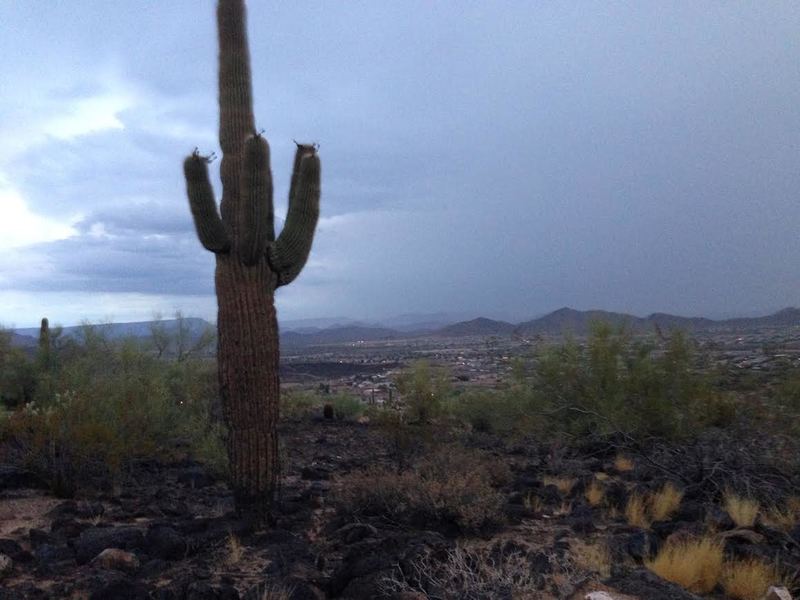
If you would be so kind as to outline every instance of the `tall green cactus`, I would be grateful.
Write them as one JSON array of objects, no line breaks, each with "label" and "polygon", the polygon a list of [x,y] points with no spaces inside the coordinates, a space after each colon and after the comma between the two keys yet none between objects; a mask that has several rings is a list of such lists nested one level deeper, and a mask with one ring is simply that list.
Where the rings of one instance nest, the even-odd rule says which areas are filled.
[{"label": "tall green cactus", "polygon": [[189,201],[199,241],[216,256],[215,286],[218,303],[218,369],[224,416],[229,430],[227,451],[238,512],[264,520],[268,516],[279,474],[277,424],[279,409],[279,345],[274,290],[293,281],[307,263],[319,214],[320,182],[320,162],[314,145],[298,144],[294,161],[286,223],[276,240],[274,229],[273,190],[268,141],[256,131],[252,105],[252,90],[244,0],[218,0],[217,11],[219,50],[219,90],[222,199],[218,211],[207,169],[208,159],[195,151],[183,163]]}]

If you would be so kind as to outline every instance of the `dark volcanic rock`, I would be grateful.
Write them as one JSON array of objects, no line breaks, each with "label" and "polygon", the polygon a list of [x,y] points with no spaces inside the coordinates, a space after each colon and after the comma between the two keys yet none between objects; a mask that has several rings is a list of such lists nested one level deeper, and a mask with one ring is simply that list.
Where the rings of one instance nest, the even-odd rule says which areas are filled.
[{"label": "dark volcanic rock", "polygon": [[28,562],[33,559],[32,555],[21,547],[17,542],[11,539],[0,538],[0,554],[4,554],[10,557],[14,562]]},{"label": "dark volcanic rock", "polygon": [[82,532],[75,542],[78,564],[84,564],[90,561],[106,548],[116,548],[124,550],[137,550],[142,548],[144,543],[144,536],[139,529],[132,527],[93,527]]},{"label": "dark volcanic rock", "polygon": [[573,531],[580,534],[588,534],[593,533],[596,529],[594,522],[594,515],[590,506],[584,505],[578,505],[572,512],[566,521]]},{"label": "dark volcanic rock", "polygon": [[87,523],[78,521],[71,517],[60,517],[51,523],[51,533],[62,538],[69,539],[77,537],[85,530],[91,526]]},{"label": "dark volcanic rock", "polygon": [[186,538],[169,525],[161,524],[156,524],[149,528],[145,537],[145,548],[150,555],[166,560],[180,560],[186,555],[187,549]]},{"label": "dark volcanic rock", "polygon": [[340,528],[335,535],[339,537],[345,544],[351,544],[363,540],[364,538],[377,536],[377,530],[374,526],[364,523],[351,523]]},{"label": "dark volcanic rock", "polygon": [[94,583],[92,592],[90,596],[90,600],[149,600],[150,596],[147,587],[143,584],[125,576],[114,574],[101,575],[100,580]]},{"label": "dark volcanic rock", "polygon": [[609,544],[612,555],[619,561],[622,561],[626,555],[640,562],[646,559],[651,558],[656,554],[661,543],[660,539],[654,534],[648,531],[640,530],[634,532],[620,535],[613,538]]},{"label": "dark volcanic rock", "polygon": [[638,569],[631,572],[614,576],[604,583],[623,593],[636,596],[650,600],[701,600],[699,596],[694,595],[677,585],[667,582],[645,569]]},{"label": "dark volcanic rock", "polygon": [[31,472],[9,465],[4,465],[0,467],[0,490],[10,490],[26,488],[42,488],[46,487],[40,479]]},{"label": "dark volcanic rock", "polygon": [[198,489],[210,486],[214,484],[215,480],[206,470],[201,467],[193,467],[183,470],[178,476],[178,482],[183,484],[188,485],[194,489]]}]

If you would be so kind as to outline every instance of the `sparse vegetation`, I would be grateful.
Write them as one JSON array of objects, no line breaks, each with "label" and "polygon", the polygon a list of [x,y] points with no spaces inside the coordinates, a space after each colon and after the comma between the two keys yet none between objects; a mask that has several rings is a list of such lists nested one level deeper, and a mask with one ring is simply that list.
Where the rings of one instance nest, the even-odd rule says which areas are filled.
[{"label": "sparse vegetation", "polygon": [[496,488],[510,477],[508,473],[480,455],[452,447],[445,447],[420,460],[408,470],[398,473],[394,470],[376,467],[353,473],[344,478],[341,499],[350,512],[382,516],[407,523],[425,523],[429,525],[456,526],[463,532],[478,531],[499,524],[503,519],[500,511],[501,497]]},{"label": "sparse vegetation", "polygon": [[717,540],[711,537],[704,537],[680,542],[667,543],[659,551],[654,559],[645,561],[647,568],[666,580],[677,584],[692,592],[702,594],[711,592],[717,585],[722,574],[724,558],[722,544]]},{"label": "sparse vegetation", "polygon": [[648,512],[648,502],[646,497],[639,493],[632,493],[628,499],[625,508],[625,517],[627,522],[633,526],[645,529],[649,527],[651,522]]},{"label": "sparse vegetation", "polygon": [[680,490],[671,482],[667,482],[657,491],[650,495],[648,504],[650,515],[653,521],[662,521],[668,519],[679,509],[684,493]]},{"label": "sparse vegetation", "polygon": [[614,467],[618,472],[622,473],[632,471],[635,467],[634,462],[629,458],[623,455],[619,454],[614,458]]},{"label": "sparse vegetation", "polygon": [[158,360],[141,342],[133,340],[112,341],[98,328],[85,325],[78,339],[72,340],[54,355],[59,369],[48,368],[47,395],[41,387],[36,399],[13,411],[0,426],[0,435],[6,459],[22,465],[36,473],[59,495],[71,495],[82,485],[109,485],[127,472],[135,460],[151,457],[166,457],[185,452],[210,464],[215,471],[220,471],[224,462],[223,427],[211,416],[216,394],[213,366],[199,360],[176,362]]},{"label": "sparse vegetation", "polygon": [[541,483],[545,486],[552,485],[556,487],[561,495],[565,496],[569,495],[577,482],[575,478],[551,476],[544,476]]},{"label": "sparse vegetation", "polygon": [[440,414],[442,409],[444,400],[449,396],[451,390],[448,376],[444,369],[433,365],[427,361],[418,361],[396,378],[396,384],[404,402],[408,419],[413,422],[426,423],[432,418]]},{"label": "sparse vegetation", "polygon": [[761,600],[765,595],[769,587],[780,583],[780,577],[775,568],[760,560],[752,559],[750,560],[740,560],[727,563],[724,568],[721,579],[722,586],[727,596],[736,600]]},{"label": "sparse vegetation", "polygon": [[753,527],[760,510],[760,503],[752,498],[740,496],[731,491],[727,491],[724,495],[723,500],[725,510],[738,527]]},{"label": "sparse vegetation", "polygon": [[601,505],[602,502],[605,496],[605,490],[601,484],[596,480],[592,480],[586,489],[584,495],[589,505],[595,507]]}]

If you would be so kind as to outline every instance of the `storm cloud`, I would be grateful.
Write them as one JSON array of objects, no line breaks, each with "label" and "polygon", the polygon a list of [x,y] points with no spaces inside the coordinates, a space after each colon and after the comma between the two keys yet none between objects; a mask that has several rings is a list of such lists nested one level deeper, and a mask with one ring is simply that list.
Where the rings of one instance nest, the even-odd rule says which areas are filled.
[{"label": "storm cloud", "polygon": [[[800,6],[793,2],[739,3],[586,2],[581,4],[436,2],[278,3],[249,1],[256,118],[272,145],[277,214],[284,214],[294,139],[319,142],[323,164],[322,218],[309,265],[297,281],[278,293],[279,312],[287,318],[341,315],[369,320],[398,313],[448,311],[521,320],[561,306],[713,316],[757,313],[800,303],[800,219],[798,153],[800,138]],[[124,1],[1,0],[0,211],[0,322],[31,326],[44,314],[67,325],[83,318],[132,320],[179,308],[188,314],[214,318],[213,257],[196,242],[184,193],[180,161],[193,147],[217,152],[214,2],[210,0]]]}]

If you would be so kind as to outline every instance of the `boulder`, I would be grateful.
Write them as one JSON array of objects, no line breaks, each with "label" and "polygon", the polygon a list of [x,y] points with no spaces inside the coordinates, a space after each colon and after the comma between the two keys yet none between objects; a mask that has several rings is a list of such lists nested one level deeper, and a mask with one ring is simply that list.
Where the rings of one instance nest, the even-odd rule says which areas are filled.
[{"label": "boulder", "polygon": [[144,537],[141,531],[134,527],[125,526],[121,527],[95,527],[82,531],[75,543],[76,557],[79,564],[86,564],[107,548],[115,548],[123,550],[134,550],[141,549],[144,544]]},{"label": "boulder", "polygon": [[186,538],[169,525],[157,524],[149,528],[145,537],[145,548],[151,556],[166,560],[180,560],[187,554],[187,545]]},{"label": "boulder", "polygon": [[108,548],[104,550],[93,559],[91,565],[106,569],[115,570],[130,573],[137,571],[140,565],[138,558],[133,554],[129,552],[115,548]]}]

